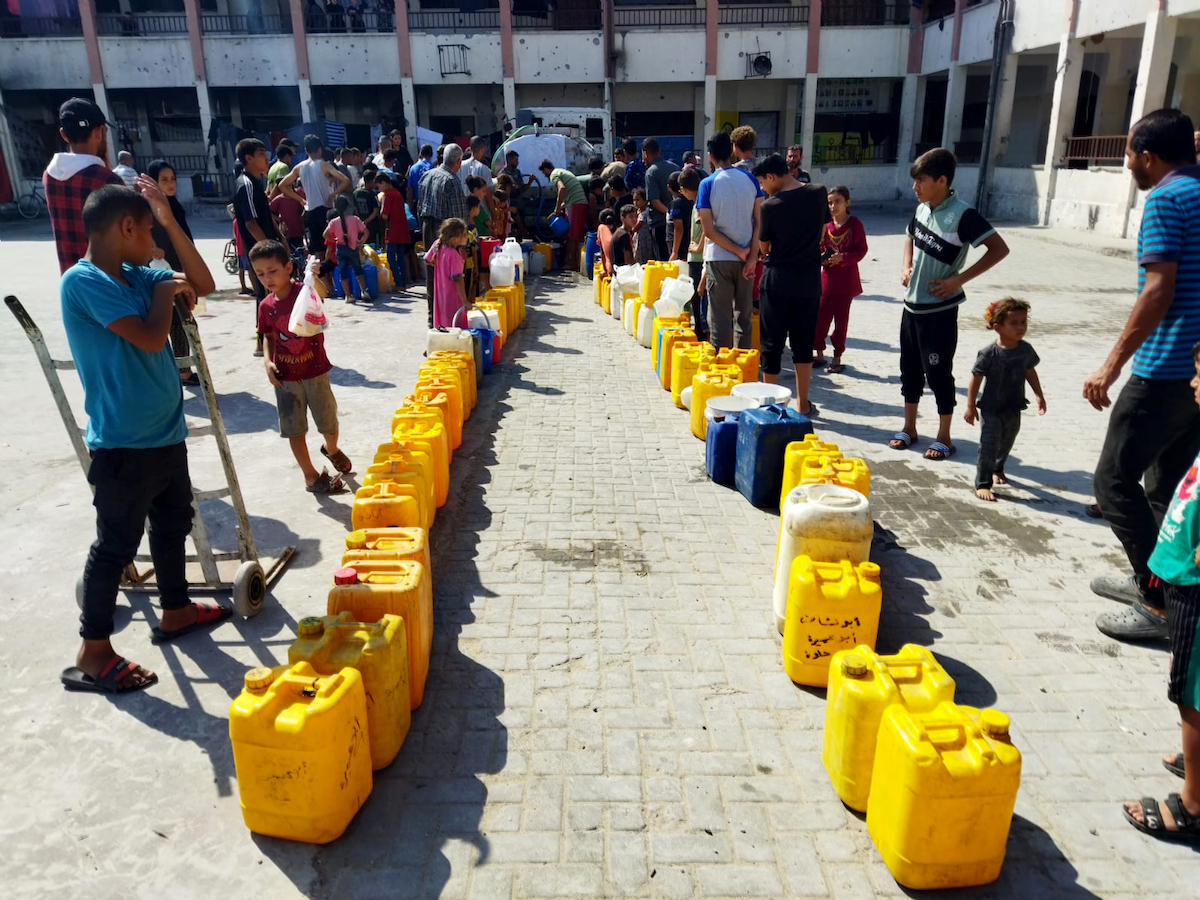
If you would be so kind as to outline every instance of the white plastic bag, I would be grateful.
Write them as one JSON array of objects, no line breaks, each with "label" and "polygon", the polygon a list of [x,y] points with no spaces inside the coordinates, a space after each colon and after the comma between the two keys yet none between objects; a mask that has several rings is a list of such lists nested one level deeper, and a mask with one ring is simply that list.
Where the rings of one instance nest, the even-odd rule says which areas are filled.
[{"label": "white plastic bag", "polygon": [[290,316],[288,328],[290,333],[299,337],[313,336],[323,332],[328,326],[328,321],[323,309],[323,305],[315,289],[313,270],[311,265],[306,271],[304,281]]},{"label": "white plastic bag", "polygon": [[149,264],[149,268],[159,270],[165,270],[169,271],[173,268],[169,262],[167,262],[165,258],[153,258]]}]

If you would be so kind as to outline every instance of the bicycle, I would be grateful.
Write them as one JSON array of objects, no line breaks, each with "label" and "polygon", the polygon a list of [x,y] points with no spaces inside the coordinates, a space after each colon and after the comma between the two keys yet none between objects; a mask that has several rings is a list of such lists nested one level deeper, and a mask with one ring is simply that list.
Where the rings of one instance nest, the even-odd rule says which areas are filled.
[{"label": "bicycle", "polygon": [[225,270],[230,275],[237,274],[238,268],[238,261],[235,240],[229,240],[225,246],[223,253],[223,262]]},{"label": "bicycle", "polygon": [[46,198],[43,192],[43,186],[39,183],[34,186],[29,193],[22,196],[17,200],[17,209],[25,219],[35,219],[48,209]]}]

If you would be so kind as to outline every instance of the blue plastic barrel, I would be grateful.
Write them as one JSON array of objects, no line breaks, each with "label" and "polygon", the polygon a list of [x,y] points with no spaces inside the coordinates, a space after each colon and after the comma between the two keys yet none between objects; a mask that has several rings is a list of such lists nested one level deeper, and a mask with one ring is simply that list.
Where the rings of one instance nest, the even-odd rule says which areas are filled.
[{"label": "blue plastic barrel", "polygon": [[[373,263],[363,263],[364,280],[367,290],[368,296],[372,299],[379,297],[379,292],[378,269]],[[354,277],[352,273],[350,277]]]},{"label": "blue plastic barrel", "polygon": [[740,414],[738,422],[735,483],[738,489],[756,508],[771,508],[778,504],[782,487],[784,463],[787,443],[801,440],[813,430],[810,419],[790,407],[770,405],[746,410]]},{"label": "blue plastic barrel", "polygon": [[482,373],[486,374],[490,373],[493,365],[493,351],[495,339],[495,330],[484,328],[473,328],[469,329],[472,334],[479,338],[481,349]]},{"label": "blue plastic barrel", "polygon": [[736,420],[725,420],[709,422],[706,435],[706,470],[711,480],[722,485],[732,485],[735,480],[738,424]]},{"label": "blue plastic barrel", "polygon": [[586,237],[585,250],[585,273],[588,278],[592,277],[595,259],[599,251],[598,238],[597,232],[588,232]]}]

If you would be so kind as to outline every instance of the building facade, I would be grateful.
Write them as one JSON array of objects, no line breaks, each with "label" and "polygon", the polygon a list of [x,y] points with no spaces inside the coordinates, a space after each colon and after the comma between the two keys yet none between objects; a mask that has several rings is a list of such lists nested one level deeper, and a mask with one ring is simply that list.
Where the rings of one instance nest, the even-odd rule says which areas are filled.
[{"label": "building facade", "polygon": [[10,115],[0,120],[7,157],[30,159],[32,142],[53,150],[57,105],[69,95],[92,95],[116,124],[114,139],[133,149],[140,162],[161,154],[176,161],[182,178],[214,168],[205,148],[214,122],[269,135],[322,118],[346,125],[348,143],[365,148],[371,124],[407,122],[451,136],[499,133],[523,106],[604,107],[620,137],[658,136],[671,155],[697,146],[716,128],[751,124],[763,149],[800,143],[815,180],[849,185],[858,200],[879,201],[909,196],[908,163],[923,148],[946,145],[960,156],[957,190],[995,216],[1125,236],[1139,221],[1137,193],[1121,167],[1127,123],[1150,109],[1175,104],[1200,119],[1200,0],[809,0],[750,4],[700,0],[671,4],[623,0],[560,0],[548,11],[541,0],[350,0],[330,6],[316,0],[12,0],[0,22],[0,100]]}]

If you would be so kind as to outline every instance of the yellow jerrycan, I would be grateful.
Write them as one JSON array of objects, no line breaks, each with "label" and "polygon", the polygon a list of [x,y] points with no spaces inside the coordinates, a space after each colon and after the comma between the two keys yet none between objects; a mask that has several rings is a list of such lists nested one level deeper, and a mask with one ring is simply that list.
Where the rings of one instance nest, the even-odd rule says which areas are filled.
[{"label": "yellow jerrycan", "polygon": [[[690,318],[686,312],[679,316],[673,317],[661,317],[655,316],[652,321],[650,343],[652,366],[658,374],[659,368],[659,355],[663,348],[660,333],[666,329],[686,329],[690,327]],[[638,312],[635,307],[633,322],[634,322],[634,334],[636,337],[636,324],[638,320]]]},{"label": "yellow jerrycan", "polygon": [[826,688],[830,658],[838,651],[863,645],[873,649],[876,642],[881,605],[879,566],[869,562],[854,565],[847,561],[832,563],[815,562],[807,556],[799,555],[792,564],[783,635],[783,660],[785,671],[794,683]]},{"label": "yellow jerrycan", "polygon": [[409,395],[405,399],[404,404],[396,409],[393,413],[391,427],[394,431],[400,421],[413,422],[418,422],[428,425],[437,424],[445,426],[445,420],[446,404],[435,404],[425,399]]},{"label": "yellow jerrycan", "polygon": [[750,383],[757,382],[759,377],[760,357],[760,352],[755,349],[724,348],[717,353],[716,360],[718,364],[733,364],[738,366],[741,371],[741,379],[743,383]]},{"label": "yellow jerrycan", "polygon": [[396,430],[397,414],[416,411],[436,411],[439,415],[437,423],[444,426],[451,418],[451,404],[449,396],[443,392],[431,387],[422,387],[414,386],[413,393],[405,397],[405,406],[393,414],[392,431]]},{"label": "yellow jerrycan", "polygon": [[461,446],[464,417],[466,411],[461,386],[456,377],[433,376],[426,374],[420,376],[415,386],[414,397],[424,390],[445,393],[449,400],[449,412],[446,418],[446,429],[451,449],[457,449]]},{"label": "yellow jerrycan", "polygon": [[356,622],[377,622],[385,615],[395,615],[403,618],[406,639],[410,704],[413,710],[421,703],[428,668],[433,628],[432,615],[432,590],[429,572],[422,564],[410,561],[360,560],[355,565],[337,570],[327,601],[327,614],[332,616],[346,610]]},{"label": "yellow jerrycan", "polygon": [[377,770],[388,766],[398,753],[409,731],[411,717],[404,621],[399,616],[385,615],[376,623],[357,623],[347,610],[335,616],[303,618],[298,624],[298,636],[289,649],[288,658],[289,666],[306,661],[321,675],[331,675],[346,668],[356,669],[361,676],[366,697],[366,720],[372,769]]},{"label": "yellow jerrycan", "polygon": [[479,301],[477,305],[488,313],[494,315],[498,322],[500,329],[502,335],[508,335],[511,324],[508,322],[506,306],[502,300],[487,300],[485,294],[485,299]]},{"label": "yellow jerrycan", "polygon": [[690,424],[693,435],[702,440],[706,440],[708,421],[705,415],[708,398],[729,395],[733,387],[742,382],[740,369],[735,365],[719,366],[714,363],[702,364],[692,381],[692,393],[690,411]]},{"label": "yellow jerrycan", "polygon": [[899,703],[913,713],[928,713],[940,703],[953,700],[956,684],[927,648],[907,643],[895,655],[880,656],[864,645],[835,653],[830,665],[823,737],[822,759],[834,787],[842,801],[854,811],[865,812],[867,808],[879,729],[884,711],[893,704]]},{"label": "yellow jerrycan", "polygon": [[342,557],[342,566],[346,567],[359,560],[366,561],[382,560],[419,562],[430,572],[430,555],[427,530],[417,527],[392,527],[357,530],[348,533],[345,540],[345,551]]},{"label": "yellow jerrycan", "polygon": [[788,492],[800,483],[800,476],[803,460],[810,456],[824,457],[833,460],[842,458],[842,453],[835,443],[819,440],[815,434],[808,434],[803,441],[794,441],[788,444],[785,450],[783,480],[780,501],[781,509]]},{"label": "yellow jerrycan", "polygon": [[506,314],[505,319],[514,331],[520,324],[520,302],[516,285],[492,288],[484,294],[484,300],[502,303]]},{"label": "yellow jerrycan", "polygon": [[463,415],[464,421],[469,418],[470,413],[474,407],[476,387],[473,374],[473,365],[469,371],[463,360],[428,360],[420,365],[418,372],[418,383],[427,378],[454,378],[459,385],[463,401]]},{"label": "yellow jerrycan", "polygon": [[1001,871],[1021,773],[1021,753],[1011,742],[1008,716],[996,710],[984,710],[943,702],[930,712],[916,713],[897,703],[887,708],[881,721],[866,817],[867,829],[889,871],[900,885],[917,890],[972,887],[993,882]]},{"label": "yellow jerrycan", "polygon": [[477,386],[480,381],[479,374],[476,370],[474,355],[463,350],[439,350],[429,355],[428,360],[432,362],[441,362],[445,360],[457,360],[458,364],[466,368],[468,378],[473,387],[472,396],[472,405],[477,405]]},{"label": "yellow jerrycan", "polygon": [[372,779],[363,678],[351,667],[328,676],[319,675],[311,665],[303,661],[291,667],[257,668],[246,673],[243,690],[230,706],[229,728],[243,819],[249,830],[261,835],[318,844],[331,842],[342,834],[371,791]]},{"label": "yellow jerrycan", "polygon": [[823,456],[810,455],[800,463],[798,484],[835,484],[855,490],[869,498],[870,489],[870,472],[867,463],[862,458],[843,458],[833,459]]},{"label": "yellow jerrycan", "polygon": [[423,453],[429,456],[432,464],[435,504],[439,508],[445,505],[448,498],[449,472],[448,462],[445,455],[446,451],[437,440],[425,438],[410,438],[402,436],[390,442],[379,445],[373,460],[375,463],[388,461],[395,455],[403,459],[407,453]]},{"label": "yellow jerrycan", "polygon": [[388,477],[395,469],[395,463],[416,467],[421,473],[429,487],[430,508],[436,507],[436,481],[432,456],[425,448],[411,447],[390,453],[386,460],[374,461],[368,465],[363,477],[363,486],[392,479]]},{"label": "yellow jerrycan", "polygon": [[[416,462],[406,459],[401,455],[397,455],[383,463],[373,463],[369,466],[360,491],[369,489],[385,483],[389,484],[410,486],[414,489],[418,504],[419,527],[427,529],[431,528],[434,520],[436,506],[433,483],[427,472]],[[385,523],[376,527],[388,527]],[[364,512],[363,517],[369,514]],[[358,498],[356,491],[356,503]]]},{"label": "yellow jerrycan", "polygon": [[751,317],[751,348],[761,352],[760,329],[760,317],[758,311],[753,311]]},{"label": "yellow jerrycan", "polygon": [[670,386],[672,401],[677,408],[684,409],[681,394],[684,389],[691,386],[693,378],[703,363],[715,361],[716,354],[711,344],[705,341],[696,343],[673,343],[671,351]]},{"label": "yellow jerrycan", "polygon": [[602,294],[604,289],[604,283],[609,277],[604,273],[602,265],[594,272],[593,285],[593,301],[598,307],[601,303]]},{"label": "yellow jerrycan", "polygon": [[695,331],[690,327],[663,329],[659,335],[657,373],[660,385],[663,389],[669,391],[671,387],[671,365],[674,347],[678,345],[697,342]]},{"label": "yellow jerrycan", "polygon": [[427,527],[425,505],[422,496],[423,488],[412,484],[389,482],[383,482],[358,488],[352,506],[352,529],[395,526],[408,527]]}]

